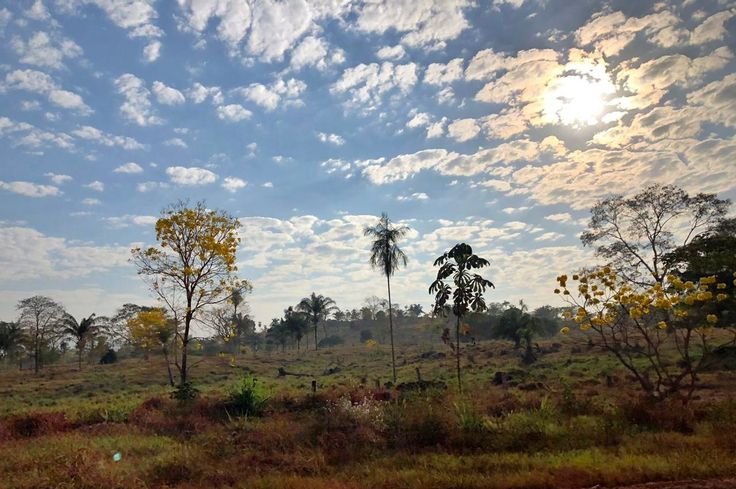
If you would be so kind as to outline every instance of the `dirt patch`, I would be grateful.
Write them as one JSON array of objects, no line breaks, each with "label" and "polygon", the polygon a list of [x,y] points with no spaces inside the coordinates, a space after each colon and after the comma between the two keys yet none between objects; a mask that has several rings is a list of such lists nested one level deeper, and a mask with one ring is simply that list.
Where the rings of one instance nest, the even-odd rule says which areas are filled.
[{"label": "dirt patch", "polygon": [[[617,486],[610,489],[732,489],[736,488],[736,478],[729,478],[727,479],[691,480],[647,483],[628,486]],[[597,485],[589,489],[609,489],[608,487],[606,486]]]}]

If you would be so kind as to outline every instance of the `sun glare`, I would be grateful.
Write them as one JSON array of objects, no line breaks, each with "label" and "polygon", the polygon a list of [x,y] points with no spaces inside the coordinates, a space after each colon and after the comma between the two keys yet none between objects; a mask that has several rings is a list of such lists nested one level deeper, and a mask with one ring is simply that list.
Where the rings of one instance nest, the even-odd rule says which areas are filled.
[{"label": "sun glare", "polygon": [[569,64],[562,75],[556,78],[548,85],[544,98],[543,115],[546,122],[555,124],[559,123],[576,127],[589,126],[598,123],[605,114],[610,96],[615,93],[615,88],[603,66],[595,64],[583,63]]}]

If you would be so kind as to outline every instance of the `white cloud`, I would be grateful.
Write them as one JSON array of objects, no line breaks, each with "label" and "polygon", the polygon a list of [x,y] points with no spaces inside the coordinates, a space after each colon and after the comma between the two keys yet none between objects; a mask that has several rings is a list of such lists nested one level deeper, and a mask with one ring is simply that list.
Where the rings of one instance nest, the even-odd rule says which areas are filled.
[{"label": "white cloud", "polygon": [[337,146],[341,146],[345,144],[345,139],[338,135],[333,133],[329,133],[319,132],[317,135],[319,140],[324,143],[329,143]]},{"label": "white cloud", "polygon": [[224,100],[220,87],[214,86],[208,87],[196,81],[191,88],[187,90],[187,96],[196,104],[201,103],[210,98],[213,104],[218,105],[222,104]]},{"label": "white cloud", "polygon": [[320,71],[324,71],[329,67],[334,65],[341,64],[345,58],[344,51],[338,48],[331,48],[325,40],[319,37],[313,36],[306,36],[300,43],[291,53],[290,67],[294,70],[299,70],[306,67],[314,67]]},{"label": "white cloud", "polygon": [[167,183],[151,181],[141,182],[136,187],[139,192],[143,193],[150,192],[161,188],[165,188],[169,185]]},{"label": "white cloud", "polygon": [[359,10],[356,24],[356,28],[361,31],[382,34],[391,29],[404,34],[401,39],[402,44],[414,47],[426,47],[435,49],[444,47],[447,41],[454,39],[470,25],[464,15],[464,9],[472,5],[470,1],[462,0],[451,2],[436,0],[419,0],[411,2],[406,2],[390,0],[378,0],[373,2],[365,2]]},{"label": "white cloud", "polygon": [[352,164],[350,162],[340,159],[334,158],[321,162],[320,166],[327,169],[326,172],[330,174],[337,172],[348,172],[352,168]]},{"label": "white cloud", "polygon": [[167,140],[162,143],[167,146],[184,148],[184,149],[188,148],[188,146],[186,142],[180,138],[171,138]]},{"label": "white cloud", "polygon": [[234,177],[227,177],[223,180],[222,187],[229,192],[234,193],[243,188],[247,186],[248,182],[240,178]]},{"label": "white cloud", "polygon": [[158,15],[153,2],[149,0],[65,0],[57,2],[57,7],[69,14],[78,14],[81,9],[89,5],[95,6],[102,10],[115,25],[127,31],[130,38],[142,37],[147,38],[159,37],[164,33],[154,23]]},{"label": "white cloud", "polygon": [[545,216],[545,219],[550,221],[564,223],[572,222],[573,219],[570,213],[565,212],[559,213],[552,214]]},{"label": "white cloud", "polygon": [[140,165],[134,162],[128,162],[119,166],[113,170],[115,173],[134,174],[142,173],[143,169]]},{"label": "white cloud", "polygon": [[182,92],[159,81],[154,81],[152,88],[153,92],[158,102],[167,105],[178,105],[185,102],[185,98]]},{"label": "white cloud", "polygon": [[88,206],[97,206],[102,204],[102,203],[99,199],[93,198],[86,198],[81,201],[81,204]]},{"label": "white cloud", "polygon": [[73,180],[71,176],[63,174],[46,173],[43,175],[47,177],[56,185],[62,185]]},{"label": "white cloud", "polygon": [[143,53],[144,59],[147,63],[151,63],[157,60],[160,56],[162,44],[159,40],[152,41],[144,48]]},{"label": "white cloud", "polygon": [[90,140],[109,147],[116,146],[128,150],[139,150],[144,148],[144,146],[136,140],[132,138],[124,136],[118,136],[106,133],[92,126],[81,126],[71,132],[75,137],[86,140]]},{"label": "white cloud", "polygon": [[126,228],[132,225],[144,227],[153,227],[159,219],[155,216],[145,215],[131,215],[127,214],[119,217],[108,217],[103,219],[110,228]]},{"label": "white cloud", "polygon": [[27,69],[25,70],[15,70],[6,74],[4,82],[0,83],[0,92],[7,90],[22,90],[46,96],[51,103],[59,107],[66,109],[74,110],[84,115],[92,113],[91,109],[78,94],[70,91],[61,89],[49,75],[35,70]]},{"label": "white cloud", "polygon": [[300,106],[304,103],[298,98],[308,86],[300,80],[292,78],[288,80],[279,79],[267,86],[260,83],[254,83],[246,87],[238,88],[235,91],[241,94],[248,100],[253,102],[269,111],[275,110],[281,103],[284,106]]},{"label": "white cloud", "polygon": [[226,105],[217,107],[217,114],[219,119],[231,122],[237,122],[242,121],[248,119],[252,116],[252,112],[246,109],[242,106],[238,104],[230,104]]},{"label": "white cloud", "polygon": [[83,186],[85,187],[98,192],[103,192],[105,188],[105,186],[103,182],[99,181],[94,181],[90,183]]},{"label": "white cloud", "polygon": [[474,138],[480,133],[480,128],[474,119],[462,119],[454,121],[448,125],[448,135],[459,142],[464,142]]},{"label": "white cloud", "polygon": [[425,200],[429,200],[429,196],[425,193],[423,192],[419,192],[417,193],[413,193],[407,196],[398,196],[397,199],[399,201],[408,201]]},{"label": "white cloud", "polygon": [[389,60],[394,61],[401,60],[406,54],[405,50],[403,46],[399,44],[394,46],[384,46],[379,49],[376,53],[377,57],[382,60]]},{"label": "white cloud", "polygon": [[58,187],[49,185],[42,185],[24,181],[16,181],[8,182],[0,181],[0,189],[28,197],[39,198],[53,196],[58,196],[62,194]]},{"label": "white cloud", "polygon": [[61,37],[54,34],[51,36],[47,33],[42,31],[34,34],[27,42],[18,37],[14,37],[10,43],[13,49],[19,57],[20,62],[51,69],[63,69],[65,59],[73,59],[81,56],[83,52],[80,46],[68,38]]},{"label": "white cloud", "polygon": [[455,58],[446,64],[438,63],[433,63],[428,66],[424,76],[424,83],[435,85],[442,85],[451,83],[462,78],[464,71],[463,66],[465,61],[461,58]]},{"label": "white cloud", "polygon": [[217,175],[210,171],[202,168],[194,167],[187,167],[175,166],[166,168],[166,173],[170,178],[171,181],[176,184],[190,186],[212,184],[218,179]]},{"label": "white cloud", "polygon": [[384,62],[380,65],[376,63],[366,64],[360,64],[354,67],[346,69],[330,89],[331,93],[336,94],[348,93],[349,99],[345,105],[355,108],[360,108],[365,112],[373,111],[382,103],[384,94],[397,90],[402,95],[408,94],[417,82],[417,65],[413,63],[398,65],[388,62]]},{"label": "white cloud", "polygon": [[162,124],[163,120],[153,113],[150,98],[150,92],[146,87],[143,80],[130,73],[126,73],[115,80],[115,86],[119,94],[123,96],[125,100],[121,106],[120,110],[124,118],[140,126],[146,126]]},{"label": "white cloud", "polygon": [[51,17],[49,12],[41,0],[35,0],[32,6],[24,12],[25,16],[35,20],[39,20],[40,21],[45,20],[49,20]]},{"label": "white cloud", "polygon": [[264,182],[261,186],[265,188],[273,188],[273,183],[271,182]]},{"label": "white cloud", "polygon": [[693,30],[689,40],[691,44],[703,44],[719,40],[721,40],[729,34],[724,24],[736,15],[736,8],[732,8],[714,14],[707,18]]}]

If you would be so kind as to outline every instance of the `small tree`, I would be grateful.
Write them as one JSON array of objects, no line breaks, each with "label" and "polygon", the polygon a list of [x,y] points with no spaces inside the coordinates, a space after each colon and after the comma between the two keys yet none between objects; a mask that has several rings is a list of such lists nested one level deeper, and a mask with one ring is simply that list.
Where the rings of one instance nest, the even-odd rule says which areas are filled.
[{"label": "small tree", "polygon": [[188,382],[189,365],[188,354],[192,325],[202,310],[229,300],[233,290],[240,290],[247,284],[236,277],[236,252],[239,241],[238,232],[240,225],[237,219],[224,212],[207,209],[202,201],[190,209],[184,202],[180,202],[163,211],[162,217],[156,222],[156,237],[159,246],[145,249],[138,248],[132,249],[132,260],[138,269],[138,273],[148,282],[152,290],[171,312],[177,327],[176,334],[181,348],[174,361],[179,374],[180,385],[183,389]]},{"label": "small tree", "polygon": [[296,311],[293,307],[289,307],[284,312],[284,316],[283,320],[285,329],[289,332],[296,342],[297,347],[297,351],[300,351],[301,340],[308,334],[309,320],[307,316],[304,312]]},{"label": "small tree", "polygon": [[471,247],[464,243],[460,243],[436,259],[433,266],[440,266],[435,281],[430,285],[429,293],[435,295],[433,310],[435,314],[444,314],[446,305],[452,297],[452,312],[456,319],[456,344],[454,348],[456,357],[456,368],[458,388],[462,392],[460,356],[460,347],[461,319],[470,311],[485,311],[486,305],[483,295],[487,287],[495,288],[494,283],[471,271],[491,265],[489,261],[474,254]]},{"label": "small tree", "polygon": [[95,314],[91,314],[89,317],[85,318],[78,322],[72,315],[66,314],[62,321],[61,334],[71,336],[74,340],[76,345],[78,357],[78,367],[81,372],[82,368],[82,357],[85,346],[86,347],[88,340],[92,339],[96,333]]},{"label": "small tree", "polygon": [[172,319],[168,317],[164,309],[159,308],[155,308],[147,311],[141,311],[134,317],[128,320],[127,326],[132,343],[137,347],[141,349],[147,354],[152,351],[161,351],[165,358],[170,385],[174,387],[174,380],[169,360],[169,348],[175,335],[176,326]]},{"label": "small tree", "polygon": [[17,308],[20,313],[19,323],[26,332],[33,352],[34,360],[34,370],[37,375],[42,365],[42,350],[53,335],[57,333],[65,313],[63,306],[48,297],[42,296],[35,296],[19,301]]},{"label": "small tree", "polygon": [[[662,399],[677,394],[682,396],[683,402],[689,402],[697,385],[698,374],[707,364],[710,352],[716,347],[735,343],[736,333],[733,323],[724,322],[718,313],[718,303],[731,299],[726,283],[717,281],[716,276],[703,277],[696,282],[683,280],[673,275],[668,276],[663,284],[657,283],[647,287],[634,285],[610,267],[604,267],[590,272],[573,275],[571,281],[566,274],[557,278],[559,286],[554,292],[562,295],[574,311],[567,316],[583,331],[592,331],[599,340],[601,346],[609,352],[634,376],[644,392],[653,398]],[[731,333],[731,338],[724,339],[722,335],[713,335],[713,328],[718,325]],[[561,332],[568,333],[571,329],[566,325]],[[671,357],[674,353],[677,357],[674,362]]]},{"label": "small tree", "polygon": [[317,330],[319,322],[325,320],[333,311],[337,310],[337,306],[332,298],[312,292],[310,296],[302,299],[296,307],[296,310],[305,313],[310,322],[313,324],[314,334],[315,350],[318,349]]}]

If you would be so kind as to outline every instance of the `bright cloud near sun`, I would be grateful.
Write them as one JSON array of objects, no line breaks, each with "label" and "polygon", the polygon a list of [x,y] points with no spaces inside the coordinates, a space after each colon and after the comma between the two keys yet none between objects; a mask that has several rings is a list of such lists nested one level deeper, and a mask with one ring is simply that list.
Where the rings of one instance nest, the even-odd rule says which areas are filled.
[{"label": "bright cloud near sun", "polygon": [[462,240],[493,262],[489,275],[496,285],[488,300],[559,305],[552,291],[556,275],[595,260],[578,242],[594,202],[616,193],[630,193],[650,183],[675,184],[692,193],[711,192],[736,199],[736,10],[727,2],[518,0],[489,2],[364,0],[318,1],[93,1],[17,0],[0,6],[0,239],[0,275],[0,321],[13,319],[17,300],[39,293],[60,299],[75,315],[110,314],[124,302],[155,303],[128,260],[130,247],[155,241],[154,219],[170,204],[183,200],[225,210],[242,222],[239,273],[255,286],[248,300],[256,320],[266,323],[312,291],[333,297],[342,308],[358,307],[367,295],[384,295],[384,281],[370,268],[363,228],[383,212],[412,229],[403,244],[410,263],[391,280],[396,302],[428,305],[434,258]]}]

